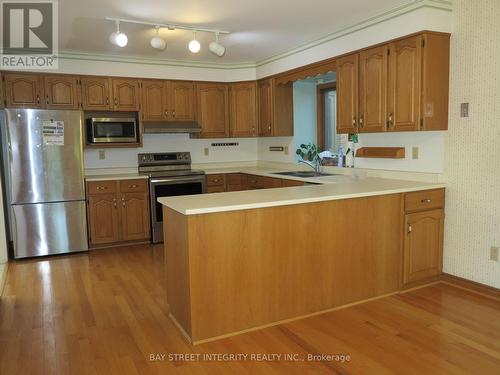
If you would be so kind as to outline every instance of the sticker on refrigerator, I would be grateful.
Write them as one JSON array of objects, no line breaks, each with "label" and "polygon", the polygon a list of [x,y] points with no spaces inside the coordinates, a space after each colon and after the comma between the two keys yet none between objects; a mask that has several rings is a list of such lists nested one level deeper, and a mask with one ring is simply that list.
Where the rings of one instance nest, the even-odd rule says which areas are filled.
[{"label": "sticker on refrigerator", "polygon": [[43,144],[46,145],[60,146],[64,146],[64,122],[62,121],[46,120],[48,121],[42,121],[43,137]]}]

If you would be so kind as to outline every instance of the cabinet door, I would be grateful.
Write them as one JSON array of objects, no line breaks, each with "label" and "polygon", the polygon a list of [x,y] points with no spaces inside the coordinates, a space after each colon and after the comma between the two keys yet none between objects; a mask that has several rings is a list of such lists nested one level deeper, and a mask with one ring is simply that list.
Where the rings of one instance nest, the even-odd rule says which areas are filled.
[{"label": "cabinet door", "polygon": [[258,123],[258,132],[259,136],[271,136],[272,134],[273,109],[272,96],[272,83],[271,79],[267,79],[258,82]]},{"label": "cabinet door", "polygon": [[201,136],[206,138],[229,137],[229,121],[228,98],[228,84],[208,83],[201,83],[197,85],[198,119],[202,129]]},{"label": "cabinet door", "polygon": [[292,81],[284,84],[277,84],[272,86],[272,101],[273,115],[272,136],[294,136],[294,125],[293,102],[293,86]]},{"label": "cabinet door", "polygon": [[353,54],[337,59],[337,82],[336,86],[337,108],[337,133],[356,133],[358,129],[357,125],[358,123],[358,74],[359,68],[358,66],[359,54]]},{"label": "cabinet door", "polygon": [[49,75],[44,77],[44,81],[46,104],[47,109],[79,109],[80,103],[78,85],[79,81],[77,77],[71,76]]},{"label": "cabinet door", "polygon": [[249,83],[236,83],[231,85],[230,98],[230,132],[232,137],[253,137],[257,135],[256,127],[257,123],[256,92],[256,85],[254,81]]},{"label": "cabinet door", "polygon": [[140,111],[139,90],[139,81],[135,79],[124,79],[112,78],[113,105],[113,109],[117,111]]},{"label": "cabinet door", "polygon": [[387,68],[388,46],[381,46],[361,52],[359,60],[359,104],[358,113],[359,111],[358,128],[359,132],[380,132],[386,130],[387,83]]},{"label": "cabinet door", "polygon": [[404,248],[404,283],[408,283],[422,280],[440,274],[442,269],[443,226],[444,224],[444,213],[442,209],[427,211],[409,214],[405,215],[405,226],[406,230]]},{"label": "cabinet door", "polygon": [[166,120],[168,116],[167,107],[167,81],[154,80],[156,81],[142,81],[142,112],[143,120],[148,121],[157,121]]},{"label": "cabinet door", "polygon": [[109,79],[102,77],[81,77],[81,91],[83,107],[84,110],[111,110],[110,96],[110,92]]},{"label": "cabinet door", "polygon": [[43,95],[43,89],[41,77],[36,74],[32,74],[12,73],[4,72],[5,80],[5,99],[7,108],[43,108],[46,104],[42,101]]},{"label": "cabinet door", "polygon": [[389,73],[388,98],[388,118],[389,131],[404,131],[419,130],[420,115],[422,48],[422,36],[416,36],[390,44],[390,49],[388,75]]},{"label": "cabinet door", "polygon": [[114,194],[97,194],[88,196],[88,219],[90,235],[90,242],[94,245],[118,242],[120,238],[119,229],[119,215],[116,197]]},{"label": "cabinet door", "polygon": [[173,81],[168,82],[169,107],[168,109],[171,115],[170,120],[177,121],[195,121],[195,104],[196,94],[193,82]]},{"label": "cabinet door", "polygon": [[150,237],[149,222],[149,204],[147,195],[143,193],[123,193],[120,200],[121,211],[122,241],[145,240]]}]

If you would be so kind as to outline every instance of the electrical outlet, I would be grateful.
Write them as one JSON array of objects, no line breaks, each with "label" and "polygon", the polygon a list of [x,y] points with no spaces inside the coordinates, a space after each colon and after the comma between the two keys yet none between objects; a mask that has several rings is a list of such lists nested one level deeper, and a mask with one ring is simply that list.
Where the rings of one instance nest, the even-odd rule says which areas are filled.
[{"label": "electrical outlet", "polygon": [[469,117],[469,103],[461,103],[460,108],[460,116],[461,118],[465,118]]},{"label": "electrical outlet", "polygon": [[412,147],[412,159],[417,160],[419,157],[419,148],[417,147]]},{"label": "electrical outlet", "polygon": [[99,160],[105,160],[106,158],[105,150],[99,150]]},{"label": "electrical outlet", "polygon": [[284,154],[287,155],[289,154],[289,148],[290,147],[286,146],[284,148]]},{"label": "electrical outlet", "polygon": [[209,156],[209,148],[207,147],[205,148],[204,149],[204,156]]},{"label": "electrical outlet", "polygon": [[499,262],[499,247],[495,247],[493,245],[490,249],[490,260]]}]

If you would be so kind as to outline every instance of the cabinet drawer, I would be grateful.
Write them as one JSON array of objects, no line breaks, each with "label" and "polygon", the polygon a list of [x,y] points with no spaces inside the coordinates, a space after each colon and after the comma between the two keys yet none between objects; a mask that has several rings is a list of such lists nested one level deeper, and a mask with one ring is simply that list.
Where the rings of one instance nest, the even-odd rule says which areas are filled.
[{"label": "cabinet drawer", "polygon": [[225,184],[225,178],[224,174],[212,174],[206,176],[207,185],[208,187],[213,186],[224,186]]},{"label": "cabinet drawer", "polygon": [[132,180],[122,180],[119,182],[120,186],[120,192],[124,193],[129,192],[147,192],[147,179],[134,179]]},{"label": "cabinet drawer", "polygon": [[106,180],[108,181],[91,181],[87,182],[87,192],[89,195],[94,194],[103,194],[116,193],[117,190],[116,181],[110,180]]},{"label": "cabinet drawer", "polygon": [[432,209],[444,207],[445,197],[445,189],[437,189],[435,190],[429,190],[410,193],[405,194],[405,211],[415,211]]},{"label": "cabinet drawer", "polygon": [[264,182],[262,176],[248,175],[247,180],[248,187],[251,189],[260,189],[264,188]]},{"label": "cabinet drawer", "polygon": [[216,193],[225,192],[225,187],[223,186],[208,186],[206,190],[207,193]]}]

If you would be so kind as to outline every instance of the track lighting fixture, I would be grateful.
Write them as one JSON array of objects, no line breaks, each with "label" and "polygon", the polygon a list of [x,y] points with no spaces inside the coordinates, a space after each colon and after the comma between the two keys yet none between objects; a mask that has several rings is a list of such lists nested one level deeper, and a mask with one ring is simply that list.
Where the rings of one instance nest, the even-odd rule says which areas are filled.
[{"label": "track lighting fixture", "polygon": [[193,53],[197,53],[200,51],[201,47],[200,43],[196,40],[196,31],[194,31],[193,36],[193,40],[190,41],[188,45],[189,50]]},{"label": "track lighting fixture", "polygon": [[209,46],[209,50],[214,54],[220,57],[221,57],[224,55],[226,50],[224,46],[219,43],[219,34],[217,31],[215,34],[216,40],[210,43]]},{"label": "track lighting fixture", "polygon": [[153,48],[160,50],[165,50],[166,46],[166,41],[162,38],[159,35],[159,26],[155,26],[156,34],[151,40],[150,43]]},{"label": "track lighting fixture", "polygon": [[128,38],[124,33],[120,32],[120,22],[121,21],[117,20],[115,21],[116,25],[116,31],[111,34],[109,38],[110,42],[115,45],[122,48],[126,46],[128,42]]},{"label": "track lighting fixture", "polygon": [[124,33],[120,31],[120,23],[125,23],[152,26],[156,29],[156,34],[151,38],[150,43],[151,47],[160,50],[164,50],[167,45],[166,41],[159,35],[159,28],[165,28],[169,30],[174,30],[178,29],[183,30],[188,30],[193,32],[193,38],[188,45],[188,49],[193,53],[198,53],[201,49],[200,43],[196,38],[196,32],[205,32],[215,34],[215,41],[212,41],[209,45],[209,50],[217,56],[221,57],[226,53],[226,48],[219,43],[219,34],[229,34],[228,31],[198,27],[195,28],[190,26],[171,23],[153,23],[145,21],[110,17],[106,17],[106,20],[115,22],[116,26],[116,31],[111,34],[109,38],[110,42],[115,45],[121,47],[125,47],[128,42],[128,38]]}]

